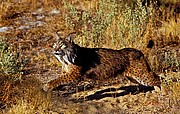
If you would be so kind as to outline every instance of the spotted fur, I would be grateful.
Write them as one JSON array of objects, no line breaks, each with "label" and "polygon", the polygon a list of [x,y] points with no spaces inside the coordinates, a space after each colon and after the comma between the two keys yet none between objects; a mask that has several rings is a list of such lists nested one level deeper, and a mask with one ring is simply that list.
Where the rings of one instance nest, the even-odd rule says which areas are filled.
[{"label": "spotted fur", "polygon": [[95,81],[105,81],[118,75],[121,75],[117,77],[120,78],[124,76],[128,77],[129,79],[142,85],[149,86],[160,86],[160,78],[154,73],[153,73],[148,64],[142,52],[136,49],[132,48],[125,48],[120,50],[116,50],[103,48],[89,48],[81,47],[73,42],[71,39],[71,35],[70,35],[64,39],[60,38],[56,33],[57,41],[53,47],[54,51],[53,53],[60,62],[62,63],[63,67],[65,67],[66,71],[61,73],[58,79],[53,80],[46,84],[45,83],[44,89],[45,91],[50,90],[51,90],[59,85],[74,82],[81,78],[83,76],[89,79],[91,79]]}]

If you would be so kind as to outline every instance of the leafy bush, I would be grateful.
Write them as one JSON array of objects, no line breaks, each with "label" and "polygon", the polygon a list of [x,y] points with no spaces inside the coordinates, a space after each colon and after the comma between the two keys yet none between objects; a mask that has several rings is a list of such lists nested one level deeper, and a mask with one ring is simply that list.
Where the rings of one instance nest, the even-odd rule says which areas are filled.
[{"label": "leafy bush", "polygon": [[0,72],[1,76],[5,76],[9,79],[13,80],[17,80],[21,78],[21,73],[22,75],[21,68],[22,68],[20,63],[18,59],[18,54],[14,54],[11,50],[11,48],[8,44],[7,42],[2,42],[4,41],[0,40]]},{"label": "leafy bush", "polygon": [[90,8],[87,10],[79,10],[73,2],[72,3],[68,3],[64,0],[65,8],[67,12],[66,12],[64,17],[66,22],[66,24],[71,30],[73,27],[73,30],[82,32],[84,37],[78,39],[79,44],[84,46],[99,47],[103,47],[105,43],[106,44],[110,42],[112,42],[110,44],[114,46],[118,45],[118,48],[120,48],[136,44],[134,45],[140,44],[139,41],[142,41],[143,35],[147,28],[147,25],[152,14],[153,9],[152,6],[146,7],[147,6],[142,6],[141,0],[137,0],[137,2],[127,3],[129,2],[121,1],[116,1],[102,0],[97,2],[95,6],[95,7]]},{"label": "leafy bush", "polygon": [[81,45],[85,46],[89,46],[90,45],[93,47],[98,47],[102,45],[103,38],[103,34],[102,34],[106,29],[112,22],[113,16],[114,18],[117,13],[117,4],[115,1],[111,2],[106,0],[99,1],[97,8],[93,9],[89,9],[89,11],[78,11],[78,10],[73,3],[71,4],[68,3],[64,0],[65,8],[67,9],[68,13],[66,13],[65,18],[66,24],[69,28],[73,28],[76,30],[77,28],[81,28],[77,31],[81,31],[84,34],[85,38],[79,40]]}]

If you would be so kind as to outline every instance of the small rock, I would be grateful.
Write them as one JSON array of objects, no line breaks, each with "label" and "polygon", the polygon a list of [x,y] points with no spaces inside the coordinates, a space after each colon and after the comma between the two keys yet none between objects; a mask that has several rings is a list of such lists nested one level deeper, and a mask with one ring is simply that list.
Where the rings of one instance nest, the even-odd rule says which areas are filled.
[{"label": "small rock", "polygon": [[54,14],[59,14],[61,12],[59,11],[60,10],[54,9],[50,12],[48,13],[53,15]]}]

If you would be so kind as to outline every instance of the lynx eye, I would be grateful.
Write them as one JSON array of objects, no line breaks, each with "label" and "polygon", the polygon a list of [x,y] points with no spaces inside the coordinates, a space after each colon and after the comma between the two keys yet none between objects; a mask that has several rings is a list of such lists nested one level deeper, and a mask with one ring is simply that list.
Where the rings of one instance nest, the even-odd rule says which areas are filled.
[{"label": "lynx eye", "polygon": [[60,48],[61,46],[61,50],[62,49],[66,48],[66,45],[61,44]]},{"label": "lynx eye", "polygon": [[56,48],[57,46],[55,42],[53,45],[53,48]]}]

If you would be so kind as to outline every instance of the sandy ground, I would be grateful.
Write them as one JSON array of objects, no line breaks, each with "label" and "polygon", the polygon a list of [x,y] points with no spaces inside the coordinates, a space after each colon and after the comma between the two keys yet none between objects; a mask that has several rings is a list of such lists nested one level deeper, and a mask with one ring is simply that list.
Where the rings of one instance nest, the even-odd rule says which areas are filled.
[{"label": "sandy ground", "polygon": [[[154,113],[163,114],[176,114],[180,113],[180,100],[179,94],[175,94],[171,88],[165,95],[160,91],[156,91],[151,88],[147,88],[130,83],[127,79],[125,83],[117,83],[112,85],[110,84],[100,86],[96,85],[92,85],[88,82],[83,82],[77,83],[73,85],[68,85],[64,87],[61,86],[48,93],[44,92],[42,93],[48,96],[52,105],[48,108],[46,112],[53,114],[59,114],[63,113],[72,114],[122,114],[130,113],[137,114],[150,114]],[[3,14],[1,14],[0,33],[1,36],[5,36],[7,41],[11,46],[15,47],[14,51],[20,52],[20,56],[23,61],[28,63],[23,70],[23,77],[25,80],[32,77],[38,80],[39,84],[39,89],[41,89],[42,85],[50,80],[57,78],[61,71],[61,66],[52,54],[52,45],[55,40],[54,35],[54,31],[61,29],[65,34],[70,31],[64,24],[63,13],[63,9],[57,8],[53,5],[48,9],[40,5],[36,7],[29,10],[19,11],[13,10],[17,8],[16,4],[12,7],[12,11],[8,10]],[[167,75],[171,75],[173,77],[179,77],[179,71],[177,72],[168,72],[168,74],[164,72],[162,73]],[[179,83],[173,83],[177,85],[176,88],[178,91]],[[84,84],[86,86],[84,89]]]}]

